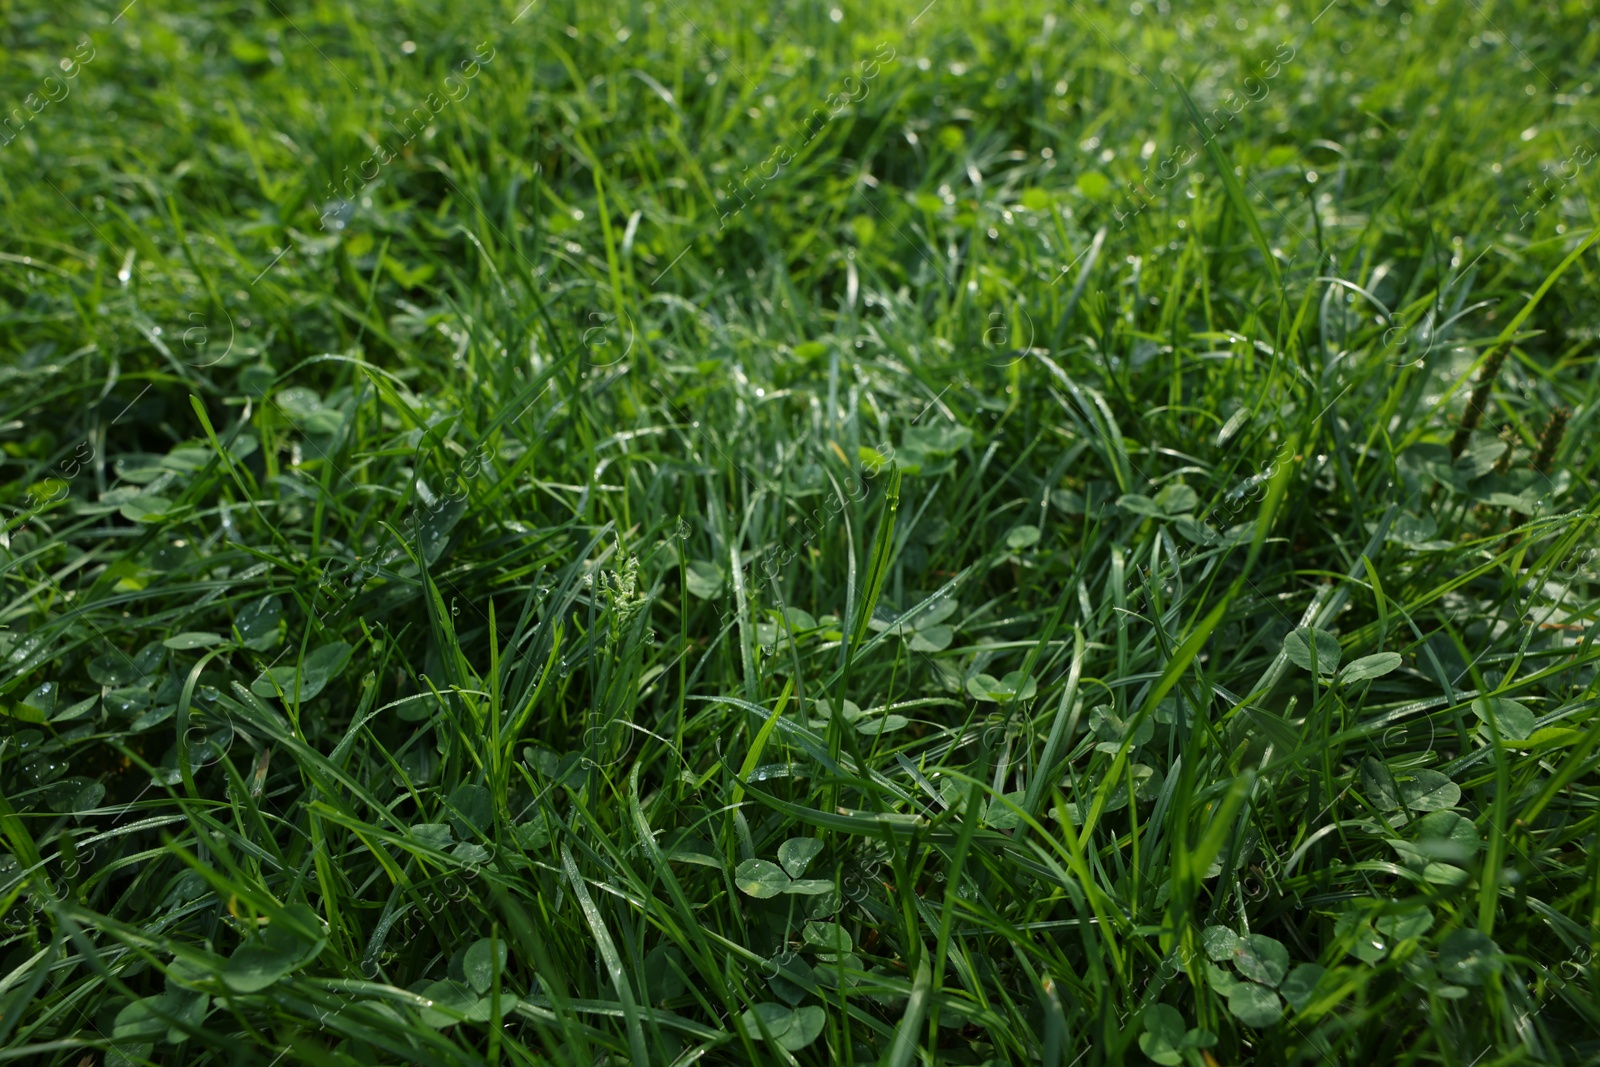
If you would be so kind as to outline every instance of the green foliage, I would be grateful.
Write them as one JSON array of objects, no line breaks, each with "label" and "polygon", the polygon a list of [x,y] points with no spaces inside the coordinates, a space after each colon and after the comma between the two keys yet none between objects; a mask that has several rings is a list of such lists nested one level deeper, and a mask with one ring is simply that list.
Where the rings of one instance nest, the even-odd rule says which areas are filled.
[{"label": "green foliage", "polygon": [[1183,1062],[1185,1051],[1210,1047],[1217,1042],[1216,1035],[1202,1028],[1186,1028],[1182,1014],[1169,1005],[1157,1003],[1145,1009],[1143,1019],[1145,1032],[1139,1037],[1139,1048],[1155,1063],[1173,1067]]},{"label": "green foliage", "polygon": [[0,163],[0,839],[0,1044],[11,1061],[47,1064],[636,1064],[1551,1063],[1595,1060],[1600,731],[1594,347],[1594,12],[1590,3],[1185,4],[594,4],[87,4],[8,5]]}]

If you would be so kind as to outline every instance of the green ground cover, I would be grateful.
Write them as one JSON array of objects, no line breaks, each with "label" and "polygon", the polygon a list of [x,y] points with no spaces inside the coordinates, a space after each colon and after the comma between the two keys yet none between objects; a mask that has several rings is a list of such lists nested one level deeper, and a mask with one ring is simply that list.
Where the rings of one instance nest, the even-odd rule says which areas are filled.
[{"label": "green ground cover", "polygon": [[1596,500],[1596,121],[1594,4],[1576,0],[1189,4],[939,0],[902,5],[658,0],[359,5],[340,0],[5,3],[0,77],[0,507],[0,1059],[46,1064],[1117,1063],[1491,1064],[1600,1062]]}]

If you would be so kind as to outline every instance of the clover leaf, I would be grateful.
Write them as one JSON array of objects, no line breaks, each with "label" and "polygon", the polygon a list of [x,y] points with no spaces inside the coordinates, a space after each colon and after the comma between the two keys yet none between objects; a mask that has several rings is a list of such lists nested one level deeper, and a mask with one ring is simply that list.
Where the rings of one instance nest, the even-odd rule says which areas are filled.
[{"label": "clover leaf", "polygon": [[1149,717],[1144,718],[1136,725],[1118,715],[1111,705],[1100,705],[1090,710],[1089,727],[1099,740],[1095,747],[1100,751],[1114,754],[1120,750],[1126,741],[1131,748],[1137,748],[1151,740],[1154,735],[1155,722]]},{"label": "clover leaf", "polygon": [[990,675],[981,673],[969,678],[966,683],[967,692],[977,700],[1000,703],[1032,699],[1036,693],[1037,687],[1033,678],[1024,679],[1021,671],[1009,671],[999,680]]},{"label": "clover leaf", "polygon": [[1146,1008],[1143,1014],[1144,1032],[1139,1039],[1140,1048],[1151,1060],[1166,1067],[1172,1067],[1183,1062],[1183,1053],[1188,1050],[1212,1047],[1217,1041],[1217,1036],[1209,1031],[1201,1028],[1186,1029],[1182,1015],[1174,1008],[1166,1004],[1156,1003]]},{"label": "clover leaf", "polygon": [[1282,1002],[1276,993],[1264,986],[1249,982],[1236,985],[1228,996],[1229,1011],[1245,1025],[1259,1028],[1273,1025],[1283,1016]]},{"label": "clover leaf", "polygon": [[741,1026],[749,1037],[759,1037],[764,1029],[770,1041],[791,1052],[798,1051],[810,1045],[821,1033],[826,1021],[826,1014],[822,1008],[815,1006],[791,1008],[779,1003],[766,1002],[755,1005],[740,1017]]},{"label": "clover leaf", "polygon": [[486,938],[477,941],[467,949],[464,961],[464,971],[470,985],[480,995],[489,991],[496,973],[503,972],[508,959],[508,949],[505,940],[493,941]]},{"label": "clover leaf", "polygon": [[250,993],[262,990],[315,959],[326,943],[320,920],[306,905],[296,904],[286,907],[284,920],[270,923],[261,933],[246,940],[226,963],[222,975],[224,983],[235,992]]},{"label": "clover leaf", "polygon": [[1437,771],[1421,769],[1412,771],[1397,779],[1400,795],[1406,807],[1420,811],[1435,811],[1451,808],[1460,801],[1461,789],[1445,775]]},{"label": "clover leaf", "polygon": [[822,850],[822,842],[815,838],[797,838],[788,839],[780,846],[778,854],[779,861],[791,878],[798,878],[803,874],[809,865]]},{"label": "clover leaf", "polygon": [[1448,980],[1461,985],[1476,986],[1504,969],[1499,947],[1490,937],[1478,930],[1462,928],[1453,931],[1444,938],[1439,950],[1438,961],[1440,972]]},{"label": "clover leaf", "polygon": [[1279,993],[1298,1011],[1303,1011],[1311,1001],[1318,985],[1326,972],[1322,966],[1314,963],[1306,963],[1296,966],[1288,975],[1279,988]]},{"label": "clover leaf", "polygon": [[318,695],[332,679],[342,672],[353,652],[353,647],[341,641],[321,646],[306,656],[303,664],[267,668],[250,686],[251,692],[263,698],[276,697],[281,689],[285,699],[291,703],[305,702]]},{"label": "clover leaf", "polygon": [[833,882],[827,880],[799,878],[821,849],[821,843],[814,839],[794,838],[780,846],[779,859],[783,866],[764,860],[751,858],[741,862],[735,871],[735,883],[741,891],[758,899],[767,899],[782,894],[817,896],[833,890]]},{"label": "clover leaf", "polygon": [[1536,719],[1534,713],[1524,705],[1514,700],[1495,697],[1481,697],[1472,701],[1472,709],[1475,715],[1485,723],[1483,731],[1484,736],[1490,736],[1489,724],[1493,724],[1502,739],[1521,740],[1533,735]]},{"label": "clover leaf", "polygon": [[1327,631],[1305,627],[1299,627],[1284,638],[1283,649],[1288,658],[1303,669],[1322,675],[1332,675],[1337,671],[1341,656],[1340,647],[1336,637]]},{"label": "clover leaf", "polygon": [[1382,652],[1362,657],[1345,666],[1338,676],[1340,682],[1349,684],[1381,677],[1398,668],[1402,662],[1402,656],[1392,652]]},{"label": "clover leaf", "polygon": [[1240,939],[1233,949],[1233,961],[1236,968],[1247,979],[1272,987],[1278,986],[1288,972],[1289,958],[1286,948],[1277,940],[1260,934],[1250,934]]},{"label": "clover leaf", "polygon": [[765,860],[747,859],[736,868],[734,879],[739,889],[748,895],[761,899],[777,896],[786,890],[791,881],[789,875],[778,865]]}]

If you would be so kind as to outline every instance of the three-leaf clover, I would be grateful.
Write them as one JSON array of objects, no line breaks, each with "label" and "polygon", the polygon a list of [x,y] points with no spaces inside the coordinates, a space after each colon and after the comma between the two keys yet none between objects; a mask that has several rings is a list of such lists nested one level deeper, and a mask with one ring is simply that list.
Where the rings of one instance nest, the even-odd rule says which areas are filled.
[{"label": "three-leaf clover", "polygon": [[1030,524],[1020,524],[1009,531],[1005,538],[1006,546],[1014,551],[1019,551],[1031,547],[1039,542],[1041,535],[1040,527]]},{"label": "three-leaf clover", "polygon": [[838,956],[850,953],[854,946],[853,939],[844,926],[833,922],[812,920],[807,923],[803,932],[804,942],[815,949],[821,959],[830,960]]},{"label": "three-leaf clover", "polygon": [[182,1024],[197,1027],[204,1021],[211,999],[205,992],[195,992],[184,989],[174,989],[167,992],[133,1001],[119,1011],[114,1020],[112,1038],[119,1043],[148,1043],[160,1040],[176,1044],[187,1040],[189,1034]]},{"label": "three-leaf clover", "polygon": [[772,993],[792,1006],[797,1005],[809,995],[818,991],[818,980],[813,968],[795,952],[785,949],[766,963],[772,968],[770,973],[763,971]]},{"label": "three-leaf clover", "polygon": [[[451,959],[448,978],[427,984],[420,993],[430,1003],[421,1012],[423,1023],[436,1029],[445,1029],[462,1021],[487,1022],[494,1016],[492,988],[497,974],[503,975],[508,961],[508,947],[504,940],[483,938],[476,941]],[[499,995],[501,1014],[509,1013],[518,1003],[515,997],[503,991]]]},{"label": "three-leaf clover", "polygon": [[1172,520],[1188,517],[1199,504],[1198,495],[1194,489],[1180,482],[1161,489],[1154,498],[1135,493],[1125,494],[1117,499],[1116,506],[1129,513],[1155,519]]},{"label": "three-leaf clover", "polygon": [[1260,1028],[1272,1025],[1280,1019],[1283,1013],[1282,1004],[1276,993],[1264,986],[1250,982],[1242,982],[1234,986],[1228,997],[1229,1010],[1239,1020],[1249,1026]]},{"label": "three-leaf clover", "polygon": [[905,727],[909,721],[905,716],[887,712],[885,708],[862,709],[852,701],[842,700],[836,705],[828,699],[817,699],[815,704],[821,717],[810,721],[809,725],[815,728],[823,728],[835,713],[834,708],[838,708],[837,715],[849,726],[858,733],[868,736],[891,732]]},{"label": "three-leaf clover", "polygon": [[1428,769],[1412,769],[1397,772],[1370,756],[1363,758],[1358,768],[1363,790],[1379,810],[1392,811],[1403,806],[1412,810],[1428,812],[1448,809],[1460,802],[1461,789],[1441,772]]},{"label": "three-leaf clover", "polygon": [[277,597],[268,595],[253,601],[240,610],[234,621],[234,627],[246,648],[258,651],[267,651],[281,642],[286,631],[281,601]]},{"label": "three-leaf clover", "polygon": [[1277,987],[1288,973],[1289,957],[1286,948],[1278,940],[1259,934],[1250,934],[1240,939],[1233,949],[1233,962],[1239,973],[1249,980],[1273,988]]},{"label": "three-leaf clover", "polygon": [[1480,847],[1480,839],[1472,821],[1449,810],[1437,810],[1417,819],[1408,829],[1413,839],[1408,841],[1389,839],[1387,843],[1399,854],[1399,860],[1410,869],[1420,872],[1425,881],[1441,885],[1464,885],[1469,879],[1468,866]]},{"label": "three-leaf clover", "polygon": [[[1310,1002],[1325,971],[1317,964],[1302,964],[1291,971],[1289,954],[1280,941],[1262,934],[1239,935],[1226,927],[1212,926],[1202,932],[1202,945],[1213,964],[1207,967],[1212,986],[1219,994],[1227,997],[1230,1012],[1245,1025],[1259,1028],[1275,1024],[1284,1014],[1284,999],[1298,1010]],[[1216,964],[1232,961],[1238,978]]]},{"label": "three-leaf clover", "polygon": [[735,883],[742,892],[759,899],[767,899],[781,894],[818,895],[833,890],[833,882],[817,879],[804,879],[800,877],[821,850],[821,842],[811,838],[790,838],[779,847],[779,864],[759,859],[748,859],[739,864],[734,873]]},{"label": "three-leaf clover", "polygon": [[904,431],[902,443],[896,451],[895,461],[907,475],[919,475],[933,477],[946,473],[955,467],[950,457],[973,441],[973,431],[967,427],[935,424],[909,427]]},{"label": "three-leaf clover", "polygon": [[1024,679],[1021,671],[1009,671],[999,680],[990,675],[981,673],[968,678],[966,684],[966,691],[977,700],[998,703],[1006,703],[1016,700],[1026,701],[1034,697],[1037,687],[1033,678]]},{"label": "three-leaf clover", "polygon": [[508,957],[508,949],[505,941],[484,938],[477,941],[467,949],[464,959],[464,972],[471,987],[481,995],[489,992],[496,974],[504,971]]},{"label": "three-leaf clover", "polygon": [[1378,962],[1388,953],[1390,945],[1389,938],[1376,930],[1367,915],[1359,911],[1348,911],[1340,915],[1335,924],[1335,934],[1338,939],[1350,938],[1349,953],[1369,964]]},{"label": "three-leaf clover", "polygon": [[1418,811],[1437,811],[1451,808],[1460,801],[1461,789],[1441,772],[1425,769],[1418,769],[1395,775],[1401,798],[1406,807]]},{"label": "three-leaf clover", "polygon": [[819,624],[813,616],[802,609],[790,606],[780,611],[770,608],[756,624],[757,641],[768,654],[787,650],[791,637],[797,640],[819,629]]}]

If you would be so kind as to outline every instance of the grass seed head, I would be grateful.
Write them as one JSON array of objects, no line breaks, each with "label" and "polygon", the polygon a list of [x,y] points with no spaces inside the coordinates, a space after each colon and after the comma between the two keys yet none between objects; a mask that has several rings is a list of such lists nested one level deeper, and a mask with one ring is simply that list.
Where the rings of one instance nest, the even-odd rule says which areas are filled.
[{"label": "grass seed head", "polygon": [[1478,424],[1491,397],[1494,384],[1509,351],[1509,344],[1502,344],[1490,355],[1481,370],[1475,387],[1464,410],[1457,430],[1451,442],[1451,453],[1453,460],[1461,455]]},{"label": "grass seed head", "polygon": [[1542,474],[1547,474],[1564,435],[1565,426],[1571,415],[1570,409],[1561,407],[1552,411],[1541,433],[1538,451],[1532,462],[1532,468]]}]

